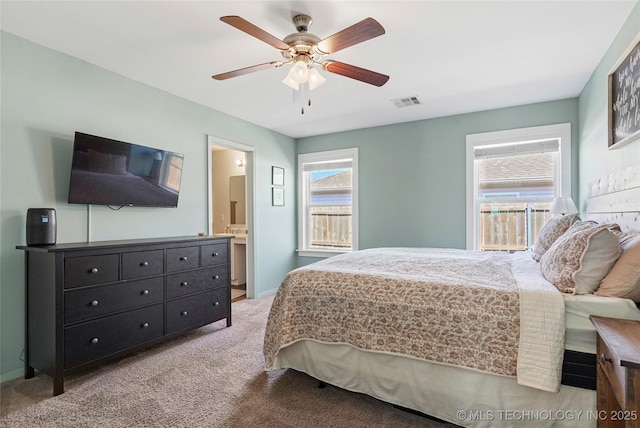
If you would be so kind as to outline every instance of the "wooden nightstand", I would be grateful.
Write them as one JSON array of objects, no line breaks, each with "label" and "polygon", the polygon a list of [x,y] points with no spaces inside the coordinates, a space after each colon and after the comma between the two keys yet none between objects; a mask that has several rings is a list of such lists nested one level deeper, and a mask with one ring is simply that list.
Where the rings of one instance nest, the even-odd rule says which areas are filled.
[{"label": "wooden nightstand", "polygon": [[598,427],[640,427],[640,371],[640,322],[636,321],[592,316],[590,318],[596,329],[597,333],[597,395]]}]

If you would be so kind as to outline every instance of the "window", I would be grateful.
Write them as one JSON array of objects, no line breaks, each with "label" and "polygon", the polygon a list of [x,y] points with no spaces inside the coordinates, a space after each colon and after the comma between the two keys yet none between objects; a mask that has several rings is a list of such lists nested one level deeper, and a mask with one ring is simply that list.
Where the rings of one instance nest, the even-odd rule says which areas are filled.
[{"label": "window", "polygon": [[320,257],[325,257],[339,253],[358,249],[357,229],[358,208],[357,173],[357,148],[348,149],[298,155],[299,205],[299,251],[301,255]]},{"label": "window", "polygon": [[571,136],[570,124],[564,124],[467,135],[467,249],[492,251],[521,251],[531,249],[542,227],[552,217],[548,210],[555,196],[571,196]]}]

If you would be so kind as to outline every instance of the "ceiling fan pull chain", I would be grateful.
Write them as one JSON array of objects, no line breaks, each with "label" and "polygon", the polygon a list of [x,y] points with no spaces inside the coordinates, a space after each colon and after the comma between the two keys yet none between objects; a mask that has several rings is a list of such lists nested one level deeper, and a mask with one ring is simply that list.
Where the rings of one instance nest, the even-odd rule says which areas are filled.
[{"label": "ceiling fan pull chain", "polygon": [[[308,95],[310,91],[308,82],[305,82],[301,84],[301,99],[302,103],[301,110],[301,114],[305,114],[305,109],[304,104],[305,104],[304,100]],[[308,104],[310,107],[310,98],[308,98]]]}]

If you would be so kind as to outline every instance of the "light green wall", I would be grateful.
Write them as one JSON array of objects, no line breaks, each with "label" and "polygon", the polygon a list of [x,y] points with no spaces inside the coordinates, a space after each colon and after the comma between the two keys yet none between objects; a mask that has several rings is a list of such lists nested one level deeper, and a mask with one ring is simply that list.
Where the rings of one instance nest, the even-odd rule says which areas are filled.
[{"label": "light green wall", "polygon": [[[354,147],[359,147],[360,225],[360,248],[400,245],[465,248],[465,134],[567,122],[572,123],[572,196],[583,212],[586,204],[586,190],[589,182],[609,173],[640,164],[640,141],[636,141],[615,150],[607,150],[607,119],[606,106],[607,76],[613,66],[640,31],[640,6],[639,2],[586,85],[579,98],[467,114],[300,139],[297,144],[299,153]],[[308,264],[318,259],[299,256],[298,265]]]},{"label": "light green wall", "polygon": [[[453,116],[305,138],[298,140],[298,153],[303,153],[351,147],[359,147],[359,229],[361,249],[382,246],[419,246],[465,248],[466,200],[466,134],[570,122],[572,126],[572,147],[577,147],[578,112],[576,99],[563,100]],[[577,180],[577,150],[572,150],[573,182]],[[307,264],[318,259],[299,256],[299,265]],[[574,198],[578,190],[574,187]]]},{"label": "light green wall", "polygon": [[[178,209],[125,208],[118,212],[102,207],[92,208],[93,240],[192,234],[207,229],[206,134],[255,147],[256,178],[256,294],[260,296],[275,291],[286,271],[316,259],[295,257],[295,203],[289,203],[284,207],[271,207],[270,178],[272,164],[286,168],[286,183],[295,183],[296,154],[358,146],[360,171],[360,248],[397,245],[465,248],[465,134],[568,122],[572,122],[573,172],[573,198],[583,202],[588,181],[618,169],[640,163],[640,140],[612,152],[606,149],[606,75],[640,28],[640,5],[636,6],[621,32],[594,73],[579,99],[570,99],[305,138],[296,142],[292,139],[185,100],[1,32],[0,248],[0,371],[3,380],[22,375],[24,282],[22,253],[14,248],[25,241],[25,214],[28,207],[54,207],[58,214],[58,242],[82,241],[86,239],[86,207],[66,204],[73,132],[77,130],[185,153],[183,188]],[[295,201],[295,186],[286,186],[285,201]]]},{"label": "light green wall", "polygon": [[622,170],[628,167],[640,165],[640,139],[615,149],[608,150],[608,126],[607,107],[608,75],[616,63],[636,37],[640,36],[640,1],[632,11],[627,21],[595,70],[579,98],[580,127],[579,138],[579,162],[580,166],[579,177],[579,209],[584,210],[586,206],[586,199],[588,184],[610,173]]},{"label": "light green wall", "polygon": [[[76,130],[139,144],[153,146],[185,153],[185,166],[178,208],[124,208],[118,211],[98,206],[92,206],[92,241],[117,239],[191,235],[207,230],[207,134],[255,147],[254,160],[256,165],[255,282],[256,296],[267,294],[278,288],[283,276],[295,265],[295,204],[282,207],[271,207],[271,165],[283,166],[287,173],[286,182],[294,183],[295,143],[293,139],[166,93],[79,60],[37,45],[2,31],[1,37],[0,232],[0,373],[3,380],[22,375],[20,356],[23,349],[24,321],[24,270],[23,253],[14,247],[25,243],[25,215],[29,207],[51,207],[56,209],[58,224],[58,242],[77,242],[87,240],[87,207],[66,204],[73,138]],[[292,201],[295,197],[294,186],[287,186],[285,200]]]}]

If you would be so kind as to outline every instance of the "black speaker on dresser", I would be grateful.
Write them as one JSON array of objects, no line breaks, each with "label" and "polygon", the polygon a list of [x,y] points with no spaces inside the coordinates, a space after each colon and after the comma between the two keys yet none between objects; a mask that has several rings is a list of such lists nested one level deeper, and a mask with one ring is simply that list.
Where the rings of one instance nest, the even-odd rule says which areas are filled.
[{"label": "black speaker on dresser", "polygon": [[26,239],[27,245],[55,245],[57,236],[56,227],[56,214],[55,209],[49,208],[29,208],[27,212],[26,229]]}]

